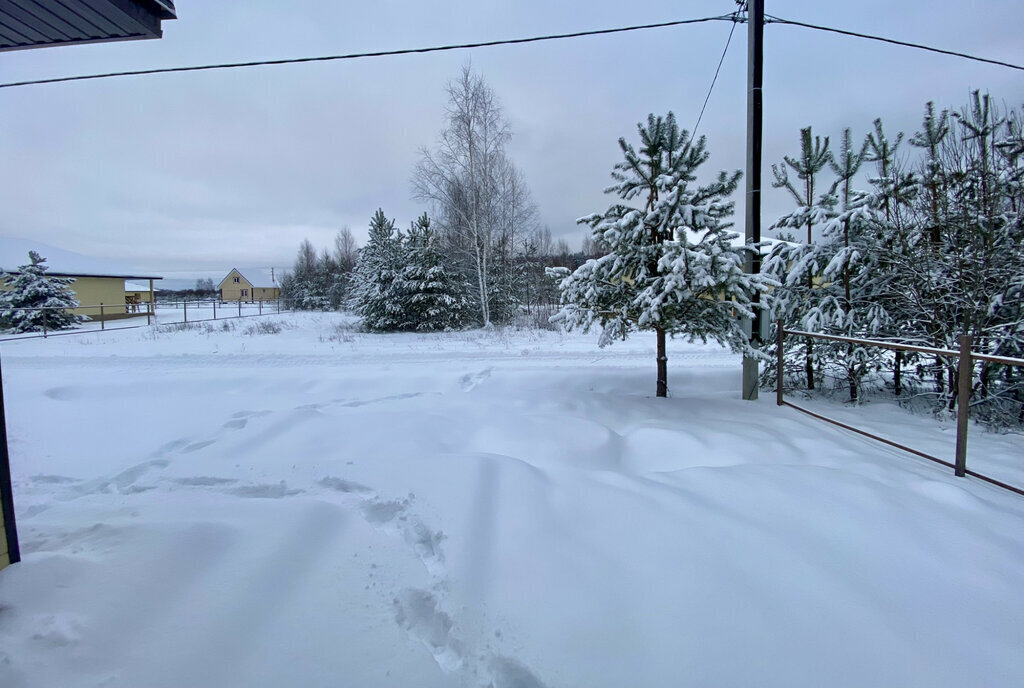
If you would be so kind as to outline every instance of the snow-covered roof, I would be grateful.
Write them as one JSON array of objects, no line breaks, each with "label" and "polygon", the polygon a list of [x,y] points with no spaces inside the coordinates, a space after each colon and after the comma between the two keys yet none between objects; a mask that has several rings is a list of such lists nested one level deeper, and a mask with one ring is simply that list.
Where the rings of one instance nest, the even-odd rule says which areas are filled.
[{"label": "snow-covered roof", "polygon": [[18,272],[18,268],[29,263],[28,251],[35,251],[45,258],[48,269],[48,274],[56,276],[110,277],[114,278],[147,280],[152,279],[161,279],[160,276],[142,273],[136,269],[113,260],[84,255],[55,247],[36,241],[14,238],[0,237],[0,270],[12,273]]},{"label": "snow-covered roof", "polygon": [[236,272],[240,275],[255,288],[277,288],[280,286],[277,280],[277,276],[276,272],[268,268],[246,268],[244,272],[237,268],[232,268],[217,286],[220,287],[232,272]]},{"label": "snow-covered roof", "polygon": [[[149,292],[150,288],[148,282],[142,283],[127,281],[125,283],[125,292]],[[160,291],[161,290],[154,287],[153,292]]]}]

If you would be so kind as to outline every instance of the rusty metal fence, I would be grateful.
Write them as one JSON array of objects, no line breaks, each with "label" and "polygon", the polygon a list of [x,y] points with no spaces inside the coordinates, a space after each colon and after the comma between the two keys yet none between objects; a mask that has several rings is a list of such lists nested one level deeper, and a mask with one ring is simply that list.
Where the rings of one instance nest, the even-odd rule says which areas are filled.
[{"label": "rusty metal fence", "polygon": [[[970,476],[1024,496],[1024,489],[1009,484],[967,468],[967,445],[970,414],[970,399],[973,386],[973,373],[975,362],[986,362],[1007,366],[1024,367],[1024,359],[996,356],[971,351],[972,339],[970,335],[959,335],[959,350],[924,347],[900,343],[865,339],[785,329],[781,320],[777,324],[777,359],[776,363],[777,405],[789,407],[813,417],[952,469],[957,477]],[[839,342],[860,346],[875,347],[896,351],[914,352],[944,358],[958,358],[957,373],[957,405],[956,443],[953,463],[948,461],[814,412],[785,400],[784,395],[784,349],[785,337],[791,335]]]}]

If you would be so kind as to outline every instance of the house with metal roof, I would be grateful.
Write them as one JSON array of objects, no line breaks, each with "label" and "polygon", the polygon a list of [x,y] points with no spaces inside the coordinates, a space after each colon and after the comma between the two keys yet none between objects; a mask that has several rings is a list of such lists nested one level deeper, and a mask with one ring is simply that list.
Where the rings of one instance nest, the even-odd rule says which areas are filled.
[{"label": "house with metal roof", "polygon": [[250,272],[251,280],[245,276],[235,267],[227,275],[218,285],[221,301],[237,301],[252,302],[276,300],[280,297],[280,288],[273,276],[267,277]]}]

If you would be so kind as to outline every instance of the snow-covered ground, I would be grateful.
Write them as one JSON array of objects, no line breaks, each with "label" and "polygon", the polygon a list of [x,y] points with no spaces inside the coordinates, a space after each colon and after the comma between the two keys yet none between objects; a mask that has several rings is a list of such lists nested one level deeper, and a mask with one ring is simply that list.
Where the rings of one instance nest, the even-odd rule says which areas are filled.
[{"label": "snow-covered ground", "polygon": [[[0,347],[23,562],[0,572],[0,685],[4,688],[282,686],[568,688],[643,686],[928,686],[1012,686],[1024,683],[1024,499],[806,417],[767,398],[752,403],[739,400],[739,359],[713,346],[670,345],[670,400],[654,399],[653,339],[641,337],[599,351],[594,336],[530,331],[374,336],[353,332],[342,316],[288,314],[168,330],[141,329],[5,343]],[[952,454],[952,427],[883,404],[832,411],[943,457]],[[970,465],[1024,484],[1024,437],[973,431]],[[261,333],[258,322],[280,323],[278,334]]]}]

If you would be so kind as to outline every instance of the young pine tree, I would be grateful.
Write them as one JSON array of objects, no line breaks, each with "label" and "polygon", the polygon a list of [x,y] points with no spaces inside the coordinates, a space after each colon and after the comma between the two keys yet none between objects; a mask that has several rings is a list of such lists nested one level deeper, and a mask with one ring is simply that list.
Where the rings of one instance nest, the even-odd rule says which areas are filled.
[{"label": "young pine tree", "polygon": [[623,138],[618,141],[625,159],[615,165],[612,175],[617,182],[606,190],[622,199],[603,212],[582,218],[578,221],[591,227],[594,242],[608,253],[599,258],[589,260],[570,274],[562,267],[560,284],[562,309],[554,319],[586,329],[598,322],[602,328],[601,345],[635,330],[654,330],[657,340],[657,397],[668,396],[666,336],[678,334],[704,341],[710,338],[729,346],[735,351],[749,351],[749,342],[742,329],[742,318],[752,316],[751,293],[771,283],[763,277],[743,273],[744,249],[732,245],[736,235],[728,231],[734,204],[727,199],[736,188],[741,174],[721,172],[709,185],[696,185],[696,171],[708,158],[704,136],[694,142],[687,131],[679,129],[671,112],[665,117],[648,116],[647,123],[638,125],[641,147],[637,150]]},{"label": "young pine tree", "polygon": [[0,326],[15,333],[41,331],[45,328],[49,330],[67,329],[83,321],[82,317],[71,313],[69,309],[77,307],[79,303],[69,285],[75,281],[70,278],[53,277],[46,274],[48,268],[43,257],[33,250],[28,253],[30,263],[18,267],[18,274],[1,274],[0,278],[5,282],[6,290],[0,291]]},{"label": "young pine tree", "polygon": [[351,294],[351,309],[361,317],[363,328],[370,331],[392,331],[400,329],[408,321],[404,300],[396,283],[399,279],[406,260],[401,233],[395,230],[393,220],[387,219],[382,210],[378,209],[370,221],[368,243],[359,253],[357,263],[352,275]]},{"label": "young pine tree", "polygon": [[[829,138],[813,137],[811,126],[801,130],[801,152],[799,157],[784,156],[784,164],[772,166],[774,188],[782,188],[789,192],[798,206],[794,211],[778,219],[772,226],[773,230],[787,229],[806,230],[806,244],[777,244],[771,255],[762,267],[762,272],[772,275],[785,287],[773,293],[771,299],[774,318],[781,318],[786,324],[799,322],[800,315],[817,307],[823,294],[817,286],[828,259],[814,243],[813,231],[816,226],[821,226],[835,217],[836,198],[832,192],[820,193],[818,176],[833,160],[829,147]],[[804,368],[808,390],[815,387],[815,368],[818,361],[814,352],[814,342],[810,339],[803,343],[788,337],[787,342],[791,348],[787,353],[789,360],[798,356],[803,347]],[[795,172],[799,183],[794,184],[787,175],[790,168]]]}]

